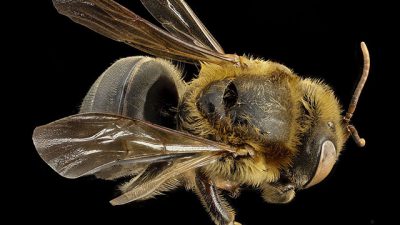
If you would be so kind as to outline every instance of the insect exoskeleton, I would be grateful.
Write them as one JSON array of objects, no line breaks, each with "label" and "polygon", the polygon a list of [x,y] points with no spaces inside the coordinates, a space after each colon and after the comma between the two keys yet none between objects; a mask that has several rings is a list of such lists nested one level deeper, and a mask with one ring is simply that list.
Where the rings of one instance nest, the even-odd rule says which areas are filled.
[{"label": "insect exoskeleton", "polygon": [[[351,135],[359,146],[365,145],[365,140],[360,138],[354,126],[350,122],[369,72],[369,55],[365,43],[361,44],[364,60],[364,69],[347,111],[343,116],[341,107],[331,88],[321,81],[299,76],[282,64],[225,53],[219,44],[183,0],[142,0],[143,5],[166,29],[161,29],[115,2],[108,0],[52,0],[58,12],[87,27],[114,40],[123,42],[159,58],[139,56],[120,59],[111,66],[99,77],[85,97],[79,114],[73,115],[36,128],[33,134],[33,141],[40,156],[51,168],[64,177],[75,178],[91,175],[107,180],[125,177],[129,180],[121,186],[121,195],[110,201],[114,206],[152,197],[162,192],[184,185],[195,192],[216,224],[236,224],[234,210],[225,202],[220,189],[230,191],[232,196],[237,196],[242,185],[251,186],[262,190],[262,196],[267,202],[284,203],[291,201],[295,195],[295,191],[312,186],[320,182],[330,173],[346,140]],[[181,80],[182,73],[169,60],[200,64],[200,70],[197,78],[187,84]]]},{"label": "insect exoskeleton", "polygon": [[176,128],[175,119],[176,110],[179,100],[185,91],[187,85],[181,80],[182,72],[169,61],[164,59],[158,58],[138,56],[121,59],[112,64],[96,81],[92,86],[83,101],[80,109],[80,113],[95,112],[110,113],[143,120],[174,129]]}]

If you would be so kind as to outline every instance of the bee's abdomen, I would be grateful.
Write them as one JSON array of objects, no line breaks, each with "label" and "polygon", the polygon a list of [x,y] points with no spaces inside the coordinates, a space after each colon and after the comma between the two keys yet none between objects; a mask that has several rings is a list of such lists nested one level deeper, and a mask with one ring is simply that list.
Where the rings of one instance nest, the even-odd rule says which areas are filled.
[{"label": "bee's abdomen", "polygon": [[80,112],[98,112],[116,114],[138,119],[149,121],[163,126],[174,127],[175,121],[175,117],[171,109],[177,106],[181,90],[184,85],[180,79],[180,75],[173,65],[164,60],[140,56],[123,58],[117,61],[108,68],[94,83],[84,99],[81,107]]}]

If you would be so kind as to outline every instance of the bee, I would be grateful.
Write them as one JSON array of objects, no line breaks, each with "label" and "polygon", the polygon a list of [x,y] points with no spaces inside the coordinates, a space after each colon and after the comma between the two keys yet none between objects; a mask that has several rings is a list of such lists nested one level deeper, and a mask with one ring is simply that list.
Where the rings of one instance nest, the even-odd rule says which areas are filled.
[{"label": "bee", "polygon": [[[110,201],[113,206],[151,198],[160,193],[182,186],[195,192],[216,224],[237,224],[234,211],[222,195],[227,192],[234,197],[238,195],[242,186],[249,186],[261,190],[263,199],[271,203],[287,203],[293,199],[296,191],[310,187],[322,181],[331,170],[350,135],[361,148],[366,144],[350,122],[369,72],[370,61],[367,46],[362,41],[361,46],[364,59],[363,72],[346,113],[342,116],[342,108],[332,89],[322,81],[301,77],[282,64],[234,54],[226,54],[218,43],[191,9],[183,0],[140,0],[144,6],[165,29],[159,28],[116,2],[109,0],[52,0],[59,13],[107,37],[127,44],[159,58],[139,56],[120,59],[108,68],[93,85],[84,99],[79,113],[36,128],[33,134],[33,141],[40,156],[48,165],[63,177],[74,178],[91,175],[108,180],[128,178],[120,187],[121,195]],[[182,72],[168,60],[200,64],[198,77],[186,84],[182,79]]]}]

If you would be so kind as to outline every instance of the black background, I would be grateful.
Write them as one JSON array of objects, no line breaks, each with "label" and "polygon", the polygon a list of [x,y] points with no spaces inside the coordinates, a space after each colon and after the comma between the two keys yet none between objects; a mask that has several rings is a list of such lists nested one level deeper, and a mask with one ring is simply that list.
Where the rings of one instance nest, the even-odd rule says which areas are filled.
[{"label": "black background", "polygon": [[[249,54],[283,63],[301,75],[320,78],[332,86],[343,105],[347,105],[362,68],[362,57],[359,46],[359,41],[365,41],[370,49],[372,62],[370,76],[353,120],[359,131],[367,139],[367,146],[361,150],[350,140],[331,175],[322,183],[310,189],[298,193],[293,202],[285,205],[275,205],[264,203],[258,191],[245,189],[239,198],[231,201],[237,212],[237,220],[245,224],[369,224],[385,224],[393,215],[387,202],[394,202],[396,190],[393,159],[396,148],[388,134],[388,127],[394,127],[387,104],[397,104],[395,89],[390,88],[389,78],[397,75],[388,69],[390,59],[388,50],[393,48],[391,31],[396,28],[393,7],[382,3],[315,3],[296,3],[269,1],[263,4],[258,1],[202,1],[187,0],[189,4],[228,53]],[[26,63],[20,64],[15,68],[22,69],[23,77],[12,74],[25,95],[22,107],[19,98],[12,113],[23,112],[23,129],[18,129],[18,139],[11,148],[21,160],[5,160],[11,163],[11,178],[9,183],[11,200],[9,205],[23,215],[32,210],[40,212],[28,217],[31,222],[57,223],[62,222],[86,222],[92,224],[104,222],[116,224],[213,224],[194,194],[180,189],[154,199],[113,208],[108,201],[117,195],[115,183],[102,181],[90,177],[73,180],[64,179],[51,170],[38,156],[31,141],[31,134],[35,127],[78,112],[79,105],[86,92],[97,77],[115,60],[123,57],[144,54],[130,47],[103,37],[57,13],[50,1],[46,0],[25,8],[28,21],[18,28],[26,30],[19,43],[26,48],[17,53],[30,60]],[[138,1],[119,1],[144,17],[154,22]],[[195,67],[186,64],[185,79],[190,79],[196,71]]]}]

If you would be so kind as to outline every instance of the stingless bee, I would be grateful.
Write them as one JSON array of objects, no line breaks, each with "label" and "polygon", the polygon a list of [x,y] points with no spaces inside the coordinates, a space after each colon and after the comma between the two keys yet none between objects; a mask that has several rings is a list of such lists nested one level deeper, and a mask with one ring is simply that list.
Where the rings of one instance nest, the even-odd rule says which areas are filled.
[{"label": "stingless bee", "polygon": [[[364,146],[365,142],[350,123],[359,97],[368,75],[369,67],[369,55],[365,44],[361,43],[364,60],[363,72],[346,114],[342,116],[341,107],[331,88],[322,81],[301,77],[285,66],[274,62],[226,53],[189,7],[183,0],[140,0],[146,8],[166,30],[157,27],[112,0],[52,0],[58,12],[103,35],[161,58],[139,56],[120,59],[107,69],[93,85],[84,99],[79,113],[36,128],[33,134],[33,141],[40,156],[51,168],[64,177],[75,178],[90,175],[109,180],[126,177],[131,179],[120,187],[122,194],[111,201],[114,206],[149,198],[182,185],[195,192],[216,224],[237,224],[234,211],[223,198],[221,190],[229,191],[234,197],[238,194],[241,186],[250,186],[260,189],[265,200],[272,203],[285,203],[294,199],[295,191],[310,187],[320,182],[329,174],[349,136],[353,138],[359,146]],[[198,77],[188,84],[181,80],[181,72],[172,64],[163,58],[201,65]]]}]

